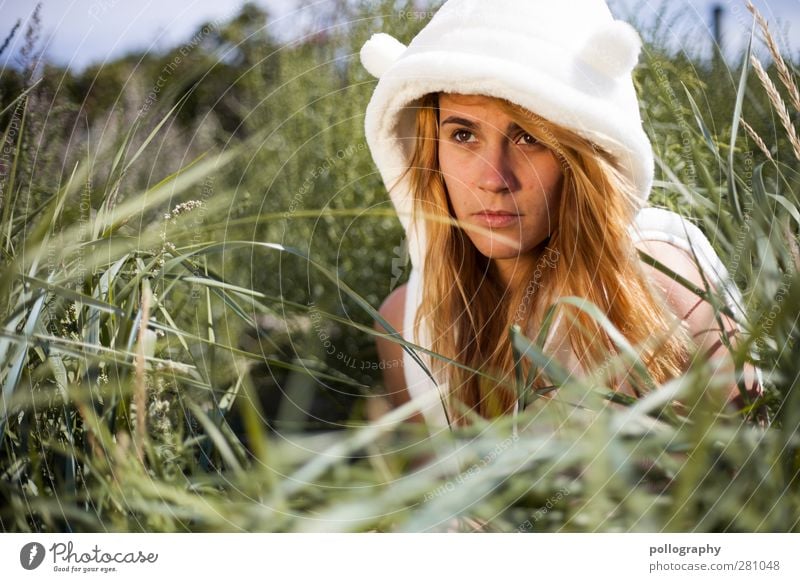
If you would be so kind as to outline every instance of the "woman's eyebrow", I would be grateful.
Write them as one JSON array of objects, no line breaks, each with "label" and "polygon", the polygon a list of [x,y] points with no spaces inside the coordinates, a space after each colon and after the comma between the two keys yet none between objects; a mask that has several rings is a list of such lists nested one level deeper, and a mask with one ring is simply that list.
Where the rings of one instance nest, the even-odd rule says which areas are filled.
[{"label": "woman's eyebrow", "polygon": [[451,116],[442,121],[441,125],[452,124],[461,125],[473,129],[477,129],[479,126],[479,124],[475,122],[465,118],[455,116]]},{"label": "woman's eyebrow", "polygon": [[[440,123],[442,125],[451,124],[460,125],[472,129],[478,129],[481,125],[474,121],[465,118],[454,116],[450,116]],[[511,122],[508,124],[505,134],[511,135],[523,129],[515,122]]]}]

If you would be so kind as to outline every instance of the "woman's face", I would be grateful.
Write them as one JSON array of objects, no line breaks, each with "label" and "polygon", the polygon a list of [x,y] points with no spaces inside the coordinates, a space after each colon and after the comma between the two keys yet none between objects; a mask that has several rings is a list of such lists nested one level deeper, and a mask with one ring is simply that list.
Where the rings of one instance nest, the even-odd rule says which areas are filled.
[{"label": "woman's face", "polygon": [[516,124],[497,101],[489,97],[471,95],[441,94],[439,101],[439,133],[438,154],[440,167],[455,216],[462,223],[485,227],[488,231],[464,230],[482,255],[497,262],[537,255],[541,245],[556,227],[561,194],[562,171],[559,162],[551,151]]}]

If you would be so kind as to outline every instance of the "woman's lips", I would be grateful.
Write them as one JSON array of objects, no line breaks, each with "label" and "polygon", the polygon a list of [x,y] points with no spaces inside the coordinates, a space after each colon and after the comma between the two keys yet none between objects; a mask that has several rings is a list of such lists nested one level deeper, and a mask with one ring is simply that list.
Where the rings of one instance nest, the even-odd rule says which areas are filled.
[{"label": "woman's lips", "polygon": [[519,219],[520,215],[508,213],[481,212],[473,215],[478,223],[486,227],[493,228],[502,228],[510,226],[516,223]]}]

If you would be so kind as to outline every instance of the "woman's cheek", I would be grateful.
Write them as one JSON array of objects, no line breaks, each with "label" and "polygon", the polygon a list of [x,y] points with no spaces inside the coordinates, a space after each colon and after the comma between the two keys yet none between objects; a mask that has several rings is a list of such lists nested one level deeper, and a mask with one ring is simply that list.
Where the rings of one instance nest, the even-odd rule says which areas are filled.
[{"label": "woman's cheek", "polygon": [[448,174],[443,171],[444,180],[447,196],[456,218],[460,220],[465,220],[468,216],[467,208],[465,204],[463,189],[465,189],[464,185],[458,180],[453,177],[448,178]]}]

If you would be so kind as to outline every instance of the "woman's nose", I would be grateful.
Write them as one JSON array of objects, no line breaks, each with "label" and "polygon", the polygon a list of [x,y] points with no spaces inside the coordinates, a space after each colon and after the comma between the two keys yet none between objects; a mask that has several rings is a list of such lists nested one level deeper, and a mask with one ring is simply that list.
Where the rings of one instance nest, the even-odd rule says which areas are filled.
[{"label": "woman's nose", "polygon": [[479,161],[477,162],[480,166],[480,172],[477,184],[479,188],[491,192],[514,192],[517,188],[517,179],[513,168],[513,164],[508,151],[502,145],[498,145],[485,148]]}]

